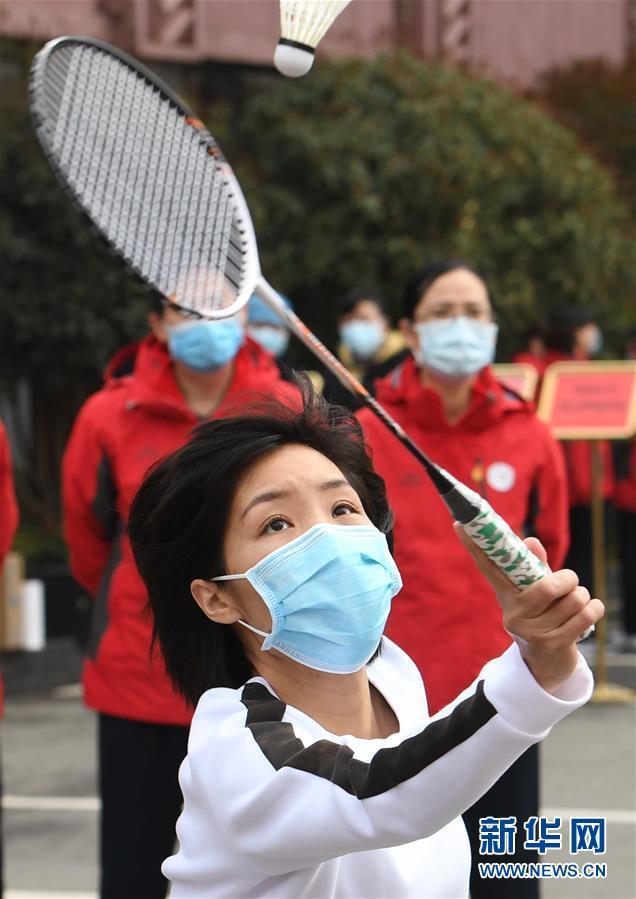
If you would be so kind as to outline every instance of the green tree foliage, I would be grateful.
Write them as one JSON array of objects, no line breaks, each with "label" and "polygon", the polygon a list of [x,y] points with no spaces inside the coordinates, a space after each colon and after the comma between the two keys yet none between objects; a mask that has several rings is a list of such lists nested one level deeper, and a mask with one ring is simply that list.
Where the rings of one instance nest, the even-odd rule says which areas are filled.
[{"label": "green tree foliage", "polygon": [[[635,287],[634,244],[629,241],[627,212],[617,198],[610,176],[581,149],[574,136],[535,105],[489,82],[399,55],[319,64],[308,78],[253,95],[235,121],[227,155],[237,166],[255,219],[264,272],[273,284],[301,303],[304,314],[319,332],[333,338],[333,296],[357,283],[378,283],[385,289],[398,313],[403,282],[413,270],[440,256],[458,255],[473,262],[486,274],[501,313],[504,349],[511,349],[525,325],[557,304],[582,304],[595,310],[607,330],[619,333],[627,318]],[[214,110],[207,119],[214,132]]]},{"label": "green tree foliage", "polygon": [[[487,82],[421,63],[405,55],[366,61],[320,62],[308,77],[296,83],[282,79],[237,77],[235,94],[210,104],[204,117],[236,165],[255,219],[264,272],[274,285],[292,297],[310,324],[329,342],[334,339],[334,296],[356,284],[374,282],[385,290],[397,314],[403,281],[415,268],[440,255],[461,255],[480,267],[488,277],[500,310],[507,347],[528,322],[558,303],[579,303],[595,308],[606,330],[618,333],[627,320],[634,293],[636,269],[626,210],[616,197],[611,179],[577,144],[575,137],[535,106]],[[101,370],[113,351],[144,331],[146,297],[74,210],[52,176],[34,136],[27,111],[26,74],[34,49],[5,42],[2,52],[4,86],[0,148],[0,251],[3,263],[0,303],[0,391],[16,410],[29,403],[24,433],[18,433],[22,507],[54,531],[58,520],[59,460],[73,417],[84,397],[99,385]]]},{"label": "green tree foliage", "polygon": [[613,66],[602,60],[582,60],[567,68],[553,69],[543,75],[533,93],[535,97],[545,104],[562,123],[579,135],[584,145],[602,162],[610,168],[621,189],[621,194],[636,214],[636,53],[632,52],[622,66]]}]

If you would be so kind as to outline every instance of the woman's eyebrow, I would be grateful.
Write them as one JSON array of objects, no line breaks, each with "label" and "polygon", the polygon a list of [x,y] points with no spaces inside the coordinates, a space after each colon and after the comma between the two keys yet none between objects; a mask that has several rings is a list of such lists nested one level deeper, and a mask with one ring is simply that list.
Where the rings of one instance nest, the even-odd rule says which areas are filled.
[{"label": "woman's eyebrow", "polygon": [[342,478],[337,478],[324,482],[319,485],[318,489],[322,491],[333,489],[337,489],[344,486],[348,487],[353,490],[350,483],[346,479]]},{"label": "woman's eyebrow", "polygon": [[244,510],[241,516],[242,521],[249,511],[257,505],[285,497],[290,495],[291,491],[287,490],[271,490],[258,494],[252,498]]},{"label": "woman's eyebrow", "polygon": [[440,298],[429,301],[431,306],[463,305],[468,305],[475,304],[482,305],[482,300],[477,297],[471,298],[458,298],[449,297],[445,298]]},{"label": "woman's eyebrow", "polygon": [[[269,502],[290,496],[293,491],[289,490],[280,489],[276,490],[269,490],[256,495],[250,501],[244,510],[241,516],[241,520],[257,505]],[[336,478],[324,482],[318,485],[319,491],[325,491],[333,489],[338,489],[344,486],[348,487],[353,490],[353,489],[347,480],[343,478]]]}]

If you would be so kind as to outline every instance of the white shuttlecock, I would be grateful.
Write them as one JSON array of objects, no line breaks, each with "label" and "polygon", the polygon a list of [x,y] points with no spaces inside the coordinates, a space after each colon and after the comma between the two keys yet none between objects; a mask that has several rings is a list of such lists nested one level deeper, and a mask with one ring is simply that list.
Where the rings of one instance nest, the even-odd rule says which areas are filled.
[{"label": "white shuttlecock", "polygon": [[277,68],[281,73],[289,77],[299,77],[306,74],[313,64],[315,48],[323,37],[333,22],[351,0],[280,0],[281,22],[281,35],[275,52],[274,61]]}]

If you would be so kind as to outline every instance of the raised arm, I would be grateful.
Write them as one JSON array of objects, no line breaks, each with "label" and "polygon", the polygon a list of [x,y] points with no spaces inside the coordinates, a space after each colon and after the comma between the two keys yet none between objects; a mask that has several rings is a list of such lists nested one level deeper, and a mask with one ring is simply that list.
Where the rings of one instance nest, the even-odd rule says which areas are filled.
[{"label": "raised arm", "polygon": [[[356,757],[351,748],[329,740],[309,741],[297,730],[283,703],[257,682],[246,684],[238,700],[236,691],[215,690],[204,696],[197,710],[190,745],[180,776],[187,807],[197,806],[201,816],[213,815],[228,842],[250,866],[266,875],[282,874],[349,853],[401,844],[428,836],[449,823],[484,793],[528,746],[542,739],[556,722],[590,698],[591,676],[584,661],[563,686],[562,698],[550,695],[539,686],[514,645],[500,658],[489,663],[472,686],[447,709],[441,711],[426,727],[394,746],[381,749],[367,761]],[[182,844],[188,835],[179,830]]]}]

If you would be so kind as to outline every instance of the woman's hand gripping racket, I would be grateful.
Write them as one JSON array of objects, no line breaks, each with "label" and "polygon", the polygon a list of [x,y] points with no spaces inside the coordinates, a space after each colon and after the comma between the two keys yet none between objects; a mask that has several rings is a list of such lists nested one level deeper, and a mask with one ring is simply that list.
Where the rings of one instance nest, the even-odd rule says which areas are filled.
[{"label": "woman's hand gripping racket", "polygon": [[275,310],[299,339],[337,376],[343,385],[356,394],[423,465],[452,513],[471,537],[520,589],[543,577],[549,571],[483,499],[433,463],[367,391],[283,302],[262,276],[253,226],[240,186],[214,138],[192,112],[160,79],[125,53],[98,40],[80,37],[63,37],[47,43],[34,59],[29,90],[35,129],[49,163],[74,203],[84,212],[115,254],[146,282],[184,312],[208,319],[228,318],[244,306],[255,291]]}]

